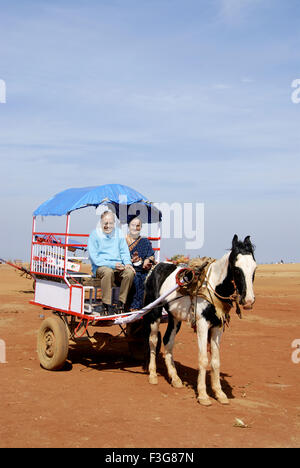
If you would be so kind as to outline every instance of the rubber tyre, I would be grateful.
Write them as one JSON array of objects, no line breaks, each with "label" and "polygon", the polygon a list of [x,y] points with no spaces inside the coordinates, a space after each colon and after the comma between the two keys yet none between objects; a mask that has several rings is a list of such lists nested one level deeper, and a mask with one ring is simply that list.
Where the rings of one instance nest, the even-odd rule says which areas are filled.
[{"label": "rubber tyre", "polygon": [[41,366],[45,369],[54,371],[61,369],[64,365],[67,358],[69,346],[69,338],[67,328],[62,319],[57,317],[49,317],[43,321],[38,333],[37,344],[37,351]]}]

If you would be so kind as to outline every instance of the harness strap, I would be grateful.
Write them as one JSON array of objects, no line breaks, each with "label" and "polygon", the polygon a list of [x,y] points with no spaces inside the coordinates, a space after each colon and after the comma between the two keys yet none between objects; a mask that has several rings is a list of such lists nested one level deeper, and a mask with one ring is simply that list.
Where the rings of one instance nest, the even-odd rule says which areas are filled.
[{"label": "harness strap", "polygon": [[230,301],[231,303],[235,303],[236,307],[236,312],[240,319],[242,318],[242,315],[241,310],[239,304],[239,294],[234,280],[232,280],[232,281],[234,288],[234,292],[230,296],[226,297],[219,295],[213,288],[209,282],[208,280],[207,283],[210,287],[214,295],[222,301]]},{"label": "harness strap", "polygon": [[229,296],[223,296],[217,293],[210,283],[210,267],[216,260],[206,257],[202,259],[196,259],[192,268],[191,267],[179,270],[176,276],[176,281],[179,286],[179,291],[184,295],[189,295],[191,302],[190,308],[191,324],[195,330],[196,318],[197,297],[201,297],[214,306],[217,316],[221,322],[221,326],[229,325],[230,317],[229,313],[234,302],[236,306],[236,312],[240,318],[242,318],[239,303],[239,296],[235,282],[233,281],[234,292]]}]

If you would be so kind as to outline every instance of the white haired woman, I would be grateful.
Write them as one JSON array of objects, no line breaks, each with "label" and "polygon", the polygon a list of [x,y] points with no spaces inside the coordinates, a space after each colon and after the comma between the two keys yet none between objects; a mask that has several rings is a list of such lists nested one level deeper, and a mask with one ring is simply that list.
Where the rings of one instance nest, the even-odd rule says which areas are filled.
[{"label": "white haired woman", "polygon": [[155,261],[154,253],[151,242],[146,238],[141,236],[142,222],[137,216],[130,221],[128,226],[129,230],[126,239],[131,257],[131,260],[136,273],[134,277],[133,284],[128,296],[128,306],[129,310],[139,310],[143,307],[144,289],[144,282],[149,270],[150,270]]}]

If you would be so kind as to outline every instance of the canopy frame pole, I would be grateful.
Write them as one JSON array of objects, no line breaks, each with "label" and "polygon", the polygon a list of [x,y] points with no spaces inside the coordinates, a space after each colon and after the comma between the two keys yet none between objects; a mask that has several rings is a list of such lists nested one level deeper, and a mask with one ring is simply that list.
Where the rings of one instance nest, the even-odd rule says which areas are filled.
[{"label": "canopy frame pole", "polygon": [[36,216],[33,216],[32,229],[32,234],[31,251],[30,269],[30,271],[31,273],[33,269],[33,265],[34,247],[34,233],[36,229]]},{"label": "canopy frame pole", "polygon": [[158,264],[160,262],[161,252],[161,222],[159,222],[158,227],[158,238],[159,236],[158,244],[158,248],[159,250],[157,252],[157,260]]},{"label": "canopy frame pole", "polygon": [[68,285],[70,288],[70,284],[67,278],[67,274],[68,256],[68,247],[69,237],[70,219],[70,214],[69,212],[66,216],[66,226],[65,237],[64,256],[64,279],[65,281]]}]

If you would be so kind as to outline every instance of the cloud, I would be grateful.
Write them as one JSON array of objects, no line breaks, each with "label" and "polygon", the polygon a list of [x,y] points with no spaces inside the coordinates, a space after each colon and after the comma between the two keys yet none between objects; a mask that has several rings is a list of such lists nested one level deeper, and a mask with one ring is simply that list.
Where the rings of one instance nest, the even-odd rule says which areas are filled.
[{"label": "cloud", "polygon": [[212,85],[212,89],[221,90],[230,89],[231,87],[230,85],[222,83],[220,83]]},{"label": "cloud", "polygon": [[[113,182],[131,185],[155,201],[204,201],[208,205],[207,216],[211,218],[207,238],[219,243],[217,222],[223,212],[224,229],[232,230],[227,214],[243,227],[259,232],[262,240],[265,230],[277,232],[276,208],[270,210],[272,217],[268,217],[268,226],[263,226],[267,207],[288,200],[285,217],[296,211],[299,197],[299,168],[298,152],[300,141],[298,127],[300,107],[291,102],[291,80],[297,77],[299,60],[297,18],[292,8],[277,0],[216,0],[204,2],[157,1],[73,1],[72,6],[65,0],[54,0],[50,3],[31,1],[16,8],[7,3],[3,10],[0,46],[1,69],[0,76],[7,84],[7,103],[0,106],[1,203],[6,207],[2,221],[9,231],[2,245],[9,243],[11,232],[19,232],[20,217],[14,214],[21,210],[22,224],[30,221],[31,212],[41,202],[66,187],[94,185]],[[289,245],[298,244],[299,233],[291,228]],[[286,225],[292,225],[293,215]]]},{"label": "cloud", "polygon": [[219,18],[226,22],[231,23],[235,23],[243,21],[246,17],[262,0],[218,0],[219,4]]},{"label": "cloud", "polygon": [[144,110],[156,111],[161,112],[179,112],[182,110],[190,108],[193,104],[193,99],[191,95],[184,95],[169,93],[163,93],[143,94],[134,94],[129,97],[129,102],[134,105],[143,109]]}]

